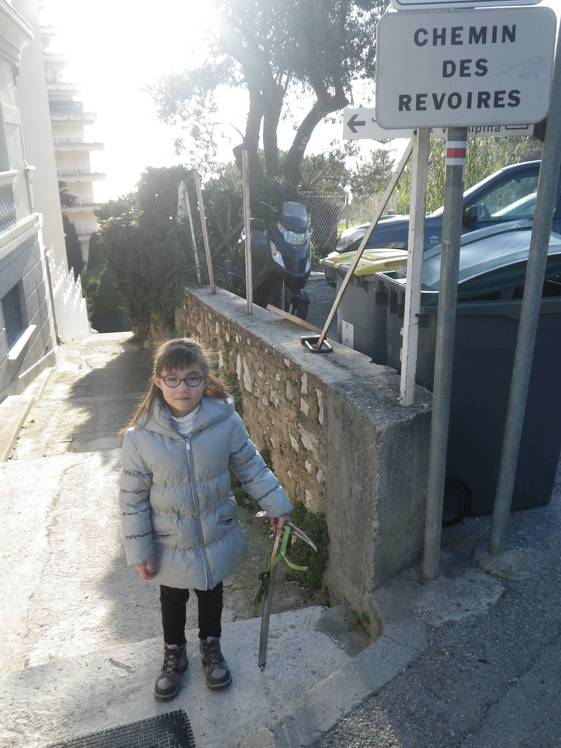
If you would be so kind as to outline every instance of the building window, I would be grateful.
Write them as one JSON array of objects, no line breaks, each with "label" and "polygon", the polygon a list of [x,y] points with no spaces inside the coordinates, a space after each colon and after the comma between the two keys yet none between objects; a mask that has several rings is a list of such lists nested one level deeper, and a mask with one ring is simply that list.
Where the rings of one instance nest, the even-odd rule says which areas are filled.
[{"label": "building window", "polygon": [[11,289],[1,300],[3,314],[6,333],[8,341],[8,348],[12,348],[11,347],[25,330],[24,318],[21,303],[20,289],[19,284]]}]

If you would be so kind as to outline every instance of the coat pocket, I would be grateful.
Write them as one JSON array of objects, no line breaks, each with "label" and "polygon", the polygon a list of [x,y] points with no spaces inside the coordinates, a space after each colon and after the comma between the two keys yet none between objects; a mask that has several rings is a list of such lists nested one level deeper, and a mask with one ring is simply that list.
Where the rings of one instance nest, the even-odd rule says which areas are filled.
[{"label": "coat pocket", "polygon": [[217,507],[217,524],[221,527],[226,527],[234,525],[239,522],[239,515],[237,503],[231,495]]}]

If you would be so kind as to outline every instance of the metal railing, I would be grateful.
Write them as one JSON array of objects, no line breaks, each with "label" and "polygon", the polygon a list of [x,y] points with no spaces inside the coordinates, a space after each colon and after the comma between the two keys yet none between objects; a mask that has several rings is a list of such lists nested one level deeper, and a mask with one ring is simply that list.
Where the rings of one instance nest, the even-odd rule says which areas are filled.
[{"label": "metal railing", "polygon": [[59,178],[78,177],[84,177],[94,179],[101,178],[105,178],[105,173],[88,171],[76,169],[68,169],[64,170],[57,170],[57,175]]},{"label": "metal railing", "polygon": [[17,175],[17,171],[10,171],[6,172],[0,172],[0,232],[4,231],[13,226],[17,223],[16,206],[13,191],[13,184],[14,180]]},{"label": "metal railing", "polygon": [[99,207],[100,203],[89,201],[76,200],[72,205],[68,205],[63,207],[63,211],[66,211],[74,209],[94,209]]},{"label": "metal railing", "polygon": [[68,146],[70,147],[77,146],[82,146],[86,149],[95,150],[102,150],[104,146],[103,142],[95,141],[85,141],[79,138],[58,138],[53,140],[53,143],[56,148]]}]

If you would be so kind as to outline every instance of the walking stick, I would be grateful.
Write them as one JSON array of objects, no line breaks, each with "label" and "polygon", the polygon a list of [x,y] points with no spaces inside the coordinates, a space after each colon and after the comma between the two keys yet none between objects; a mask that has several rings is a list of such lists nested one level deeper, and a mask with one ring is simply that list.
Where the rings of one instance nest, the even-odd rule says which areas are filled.
[{"label": "walking stick", "polygon": [[[261,670],[266,667],[269,626],[273,598],[274,586],[278,569],[278,564],[281,559],[292,571],[305,571],[309,567],[296,564],[288,558],[287,553],[288,546],[291,539],[299,538],[305,542],[317,553],[317,548],[311,539],[299,528],[288,520],[282,529],[277,528],[274,534],[267,537],[265,566],[259,575],[260,583],[253,603],[256,609],[262,602],[261,624],[260,629],[258,663]],[[268,518],[267,511],[260,511],[255,515],[259,518]]]}]

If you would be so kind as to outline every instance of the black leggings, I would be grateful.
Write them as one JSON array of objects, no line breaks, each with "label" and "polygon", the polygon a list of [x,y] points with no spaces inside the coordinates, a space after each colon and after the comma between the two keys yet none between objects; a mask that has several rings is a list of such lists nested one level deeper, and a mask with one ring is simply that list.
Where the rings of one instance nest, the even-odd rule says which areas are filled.
[{"label": "black leggings", "polygon": [[[160,601],[161,605],[164,640],[167,644],[183,645],[185,641],[186,605],[189,598],[189,590],[160,585]],[[195,589],[198,600],[198,613],[199,639],[210,637],[221,637],[221,620],[223,605],[223,585],[221,581],[217,586],[210,590],[203,591]]]}]

